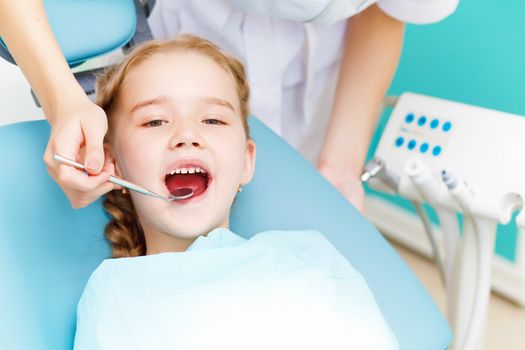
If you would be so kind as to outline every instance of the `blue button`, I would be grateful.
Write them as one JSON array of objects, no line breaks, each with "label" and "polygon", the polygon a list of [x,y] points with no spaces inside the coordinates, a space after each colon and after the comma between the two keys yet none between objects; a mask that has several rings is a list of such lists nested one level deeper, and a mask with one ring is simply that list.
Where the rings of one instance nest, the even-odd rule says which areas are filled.
[{"label": "blue button", "polygon": [[428,143],[423,143],[420,147],[420,152],[423,153],[427,152],[429,148],[429,147]]},{"label": "blue button", "polygon": [[404,138],[402,137],[398,137],[395,142],[395,144],[397,147],[401,147],[404,143]]},{"label": "blue button", "polygon": [[414,119],[414,117],[415,119],[414,114],[410,113],[406,115],[405,119],[406,123],[411,123]]},{"label": "blue button", "polygon": [[424,116],[422,116],[418,118],[418,125],[421,126],[425,125],[425,124],[427,120],[428,119]]},{"label": "blue button", "polygon": [[416,144],[417,144],[415,140],[411,140],[408,144],[408,148],[409,150],[413,150],[416,146]]},{"label": "blue button", "polygon": [[448,132],[451,128],[452,126],[451,122],[446,122],[444,123],[442,128],[444,132]]},{"label": "blue button", "polygon": [[441,153],[442,149],[440,146],[435,146],[432,151],[432,153],[434,156],[438,156]]},{"label": "blue button", "polygon": [[439,125],[439,120],[437,119],[433,119],[430,124],[430,128],[433,129],[437,128]]}]

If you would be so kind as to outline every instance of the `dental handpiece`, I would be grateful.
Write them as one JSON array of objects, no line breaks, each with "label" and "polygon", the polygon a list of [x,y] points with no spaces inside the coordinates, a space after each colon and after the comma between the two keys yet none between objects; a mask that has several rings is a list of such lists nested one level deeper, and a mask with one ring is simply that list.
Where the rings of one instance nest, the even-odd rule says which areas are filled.
[{"label": "dental handpiece", "polygon": [[399,176],[389,171],[386,167],[385,163],[380,157],[375,157],[366,163],[364,171],[361,177],[361,181],[364,183],[373,177],[377,178],[387,185],[390,189],[396,193],[398,192],[399,183],[400,181]]},{"label": "dental handpiece", "polygon": [[[167,201],[181,200],[189,198],[193,195],[194,191],[189,188],[181,188],[176,190],[177,194],[171,194],[170,197],[165,197],[146,189],[128,181],[110,175],[108,181],[142,194],[150,196]],[[67,158],[61,156],[55,153],[54,158],[57,162],[71,166],[80,170],[86,170],[84,165]]]}]

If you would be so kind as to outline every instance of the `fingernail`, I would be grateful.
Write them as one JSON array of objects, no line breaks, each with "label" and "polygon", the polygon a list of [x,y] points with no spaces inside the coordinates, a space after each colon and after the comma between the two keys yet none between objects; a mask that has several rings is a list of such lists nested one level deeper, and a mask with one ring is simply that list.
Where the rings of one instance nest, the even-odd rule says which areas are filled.
[{"label": "fingernail", "polygon": [[91,160],[86,163],[86,168],[90,170],[97,171],[99,168],[99,162],[98,162],[95,160]]}]

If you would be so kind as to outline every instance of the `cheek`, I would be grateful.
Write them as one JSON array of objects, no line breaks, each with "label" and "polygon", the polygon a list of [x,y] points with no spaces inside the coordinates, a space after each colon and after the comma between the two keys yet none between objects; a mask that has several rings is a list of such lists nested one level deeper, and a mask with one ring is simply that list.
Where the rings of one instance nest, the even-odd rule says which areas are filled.
[{"label": "cheek", "polygon": [[158,143],[152,142],[146,142],[144,138],[136,137],[128,137],[125,142],[121,142],[117,148],[117,161],[118,161],[124,178],[130,181],[137,181],[144,182],[148,178],[154,175],[155,169],[159,169],[161,151]]},{"label": "cheek", "polygon": [[230,141],[232,142],[225,142],[218,144],[217,149],[221,151],[217,153],[218,161],[222,164],[224,172],[228,175],[230,181],[237,184],[242,176],[244,167],[245,155],[245,143],[244,138],[231,138]]}]

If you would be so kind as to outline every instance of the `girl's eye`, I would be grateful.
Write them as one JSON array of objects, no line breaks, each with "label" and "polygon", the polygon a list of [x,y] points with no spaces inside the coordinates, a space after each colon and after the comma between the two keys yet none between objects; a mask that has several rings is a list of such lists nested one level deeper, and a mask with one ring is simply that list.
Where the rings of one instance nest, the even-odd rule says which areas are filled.
[{"label": "girl's eye", "polygon": [[213,118],[209,118],[203,121],[207,124],[216,125],[227,124],[222,121],[218,119]]},{"label": "girl's eye", "polygon": [[143,126],[148,127],[159,127],[163,125],[165,123],[167,123],[167,121],[163,120],[153,120],[148,122],[144,124],[143,125]]}]

